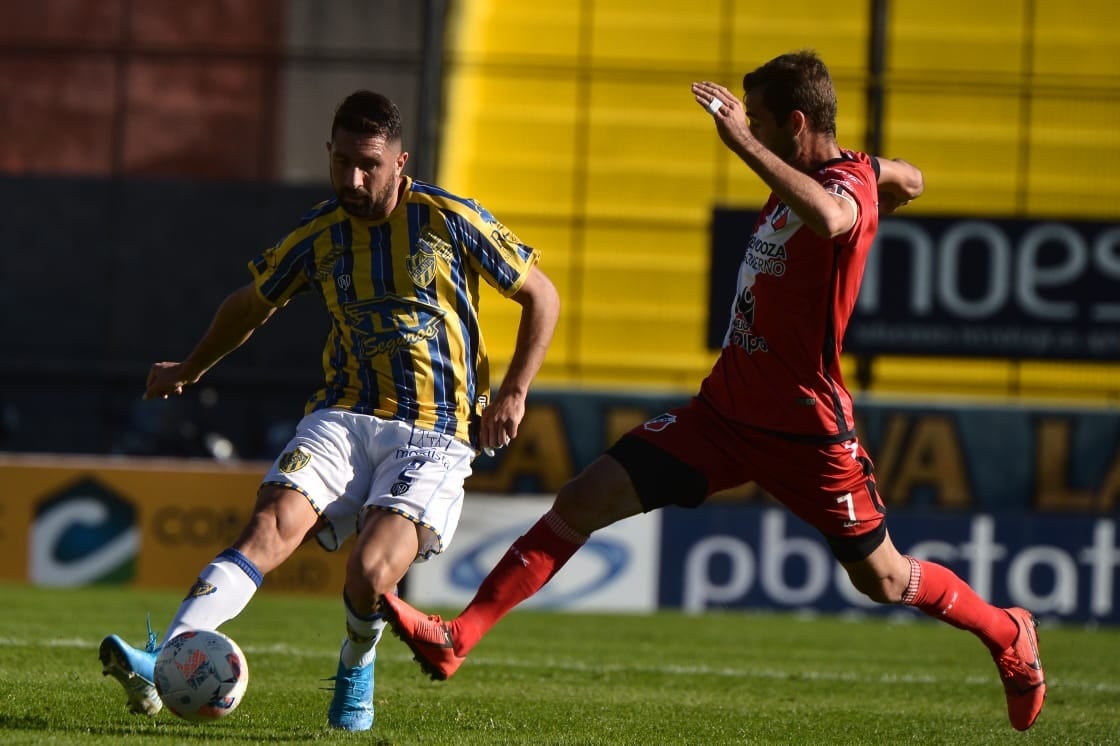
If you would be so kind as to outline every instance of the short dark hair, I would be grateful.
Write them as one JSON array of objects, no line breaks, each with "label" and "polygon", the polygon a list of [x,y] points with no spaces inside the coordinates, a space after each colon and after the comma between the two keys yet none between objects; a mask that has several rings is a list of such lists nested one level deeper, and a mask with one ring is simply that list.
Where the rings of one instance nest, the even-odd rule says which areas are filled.
[{"label": "short dark hair", "polygon": [[822,60],[810,49],[780,55],[745,75],[743,79],[743,86],[746,93],[759,89],[764,103],[779,123],[784,123],[795,109],[802,111],[815,131],[836,137],[837,100],[830,73]]},{"label": "short dark hair", "polygon": [[331,137],[340,129],[352,132],[384,137],[388,141],[401,141],[401,116],[398,108],[392,100],[381,94],[366,90],[359,90],[346,97],[337,107],[332,124]]}]

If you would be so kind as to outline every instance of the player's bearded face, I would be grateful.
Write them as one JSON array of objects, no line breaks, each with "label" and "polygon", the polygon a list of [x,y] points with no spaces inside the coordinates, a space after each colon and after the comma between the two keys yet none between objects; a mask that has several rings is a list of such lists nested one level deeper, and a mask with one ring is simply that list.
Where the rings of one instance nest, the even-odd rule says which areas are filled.
[{"label": "player's bearded face", "polygon": [[385,137],[339,130],[328,145],[332,185],[340,204],[346,212],[356,217],[367,219],[382,219],[392,212],[397,202],[401,171],[408,155],[400,150],[400,142],[388,142]]}]

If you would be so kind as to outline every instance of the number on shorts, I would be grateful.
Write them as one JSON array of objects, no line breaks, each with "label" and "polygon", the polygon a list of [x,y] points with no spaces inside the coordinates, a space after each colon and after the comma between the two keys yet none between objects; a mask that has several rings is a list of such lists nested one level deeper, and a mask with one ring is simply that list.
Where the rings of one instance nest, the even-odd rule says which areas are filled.
[{"label": "number on shorts", "polygon": [[857,519],[855,514],[853,497],[851,493],[847,493],[847,494],[835,500],[839,503],[846,503],[848,511],[849,520],[854,523]]}]

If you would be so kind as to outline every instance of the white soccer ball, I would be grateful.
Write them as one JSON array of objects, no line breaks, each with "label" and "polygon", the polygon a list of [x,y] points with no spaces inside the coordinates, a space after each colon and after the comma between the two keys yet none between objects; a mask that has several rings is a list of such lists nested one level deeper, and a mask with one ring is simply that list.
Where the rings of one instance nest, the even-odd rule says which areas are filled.
[{"label": "white soccer ball", "polygon": [[155,687],[164,705],[175,714],[188,721],[201,722],[219,719],[228,715],[238,707],[248,685],[249,671],[244,653],[232,639],[218,631],[192,630],[178,635],[165,643],[158,654],[154,667]]}]

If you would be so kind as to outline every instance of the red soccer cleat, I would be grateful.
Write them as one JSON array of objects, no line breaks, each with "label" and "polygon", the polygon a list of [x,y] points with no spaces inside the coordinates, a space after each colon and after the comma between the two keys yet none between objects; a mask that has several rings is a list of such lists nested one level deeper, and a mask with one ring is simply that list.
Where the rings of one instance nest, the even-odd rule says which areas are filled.
[{"label": "red soccer cleat", "polygon": [[1018,634],[1012,645],[998,655],[993,656],[1005,688],[1009,719],[1015,729],[1025,731],[1032,726],[1042,708],[1046,692],[1044,675],[1039,656],[1036,628],[1037,623],[1031,613],[1021,608],[1010,608],[1005,610],[1018,627]]},{"label": "red soccer cleat", "polygon": [[439,615],[426,615],[408,604],[397,595],[387,594],[380,597],[381,610],[395,635],[411,649],[422,670],[434,680],[444,681],[450,678],[466,658],[456,654],[450,625],[442,620]]}]

